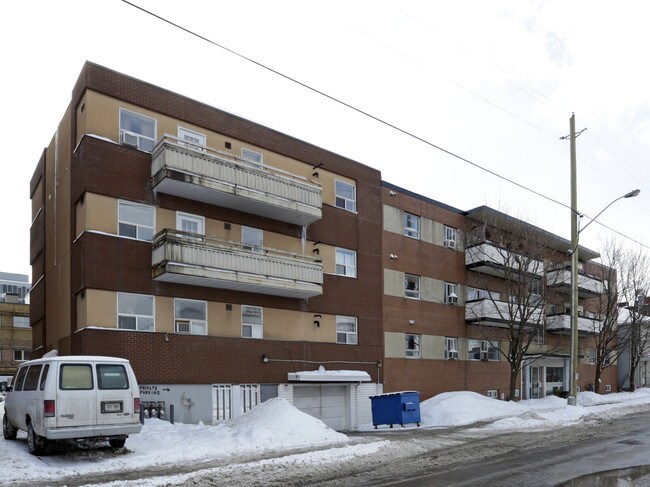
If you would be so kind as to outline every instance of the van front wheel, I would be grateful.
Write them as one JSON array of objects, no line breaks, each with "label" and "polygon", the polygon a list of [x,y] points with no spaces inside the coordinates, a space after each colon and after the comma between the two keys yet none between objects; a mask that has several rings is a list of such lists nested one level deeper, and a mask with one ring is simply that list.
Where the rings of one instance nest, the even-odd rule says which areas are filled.
[{"label": "van front wheel", "polygon": [[6,412],[3,416],[3,433],[4,439],[8,440],[12,440],[16,439],[17,434],[17,430],[9,421]]},{"label": "van front wheel", "polygon": [[39,456],[44,454],[46,449],[47,444],[47,440],[43,437],[36,434],[34,430],[31,421],[28,426],[27,436],[29,453],[33,455]]}]

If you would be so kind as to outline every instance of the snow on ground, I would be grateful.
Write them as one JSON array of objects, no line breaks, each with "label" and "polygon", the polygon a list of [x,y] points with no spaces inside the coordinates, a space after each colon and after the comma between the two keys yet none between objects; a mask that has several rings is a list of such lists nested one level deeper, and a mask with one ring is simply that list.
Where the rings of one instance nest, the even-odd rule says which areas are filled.
[{"label": "snow on ground", "polygon": [[[77,450],[37,458],[28,453],[25,434],[21,432],[16,441],[0,440],[0,456],[3,460],[3,474],[0,485],[39,480],[59,479],[71,475],[86,475],[133,470],[142,470],[172,465],[186,465],[193,462],[233,459],[234,464],[210,469],[216,474],[227,474],[232,470],[275,465],[296,465],[305,466],[341,462],[354,457],[372,454],[390,444],[383,438],[373,443],[355,444],[345,435],[332,430],[319,420],[299,411],[283,399],[276,398],[263,403],[244,415],[230,422],[211,426],[174,424],[156,419],[147,419],[141,433],[128,438],[123,455],[103,447],[91,451]],[[616,417],[644,407],[650,408],[650,388],[635,391],[604,395],[587,392],[579,393],[577,406],[568,406],[565,400],[552,396],[543,399],[514,402],[504,402],[466,391],[443,393],[421,403],[421,427],[453,427],[478,423],[477,428],[485,432],[501,433],[507,430],[537,430],[586,421],[591,419]],[[151,479],[145,484],[140,480],[132,485],[155,485],[183,483],[195,474],[182,474]],[[246,464],[238,462],[242,457],[277,453],[287,450],[287,455]],[[290,454],[294,448],[310,448],[318,451]],[[370,436],[374,430],[371,423],[360,428]],[[4,404],[0,402],[0,415],[4,413]],[[110,481],[106,486],[119,485]],[[383,433],[387,427],[381,427]]]}]

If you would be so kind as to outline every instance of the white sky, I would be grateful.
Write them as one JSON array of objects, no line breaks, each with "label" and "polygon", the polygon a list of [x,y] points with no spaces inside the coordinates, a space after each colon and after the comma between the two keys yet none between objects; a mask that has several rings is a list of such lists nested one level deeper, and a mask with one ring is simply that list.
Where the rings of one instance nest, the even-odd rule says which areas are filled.
[{"label": "white sky", "polygon": [[[650,246],[650,230],[644,220],[650,209],[650,170],[646,160],[650,142],[650,73],[646,62],[650,31],[647,27],[650,4],[641,0],[616,3],[601,1],[466,1],[448,2],[410,1],[251,1],[223,2],[135,0],[135,3],[242,54],[569,206],[569,143],[558,138],[568,134],[570,113],[575,112],[577,129],[588,128],[578,139],[578,210],[593,217],[613,199],[639,187],[640,197],[615,203],[598,221]],[[0,188],[5,222],[0,249],[0,271],[29,274],[30,178],[43,149],[50,142],[85,59],[223,109],[381,170],[385,180],[463,210],[485,204],[508,212],[562,236],[569,238],[569,210],[525,191],[339,105],[150,16],[118,0],[23,1],[4,4],[0,25],[4,72],[0,94],[2,147]],[[598,251],[608,232],[597,224],[581,234],[581,244]]]},{"label": "white sky", "polygon": [[[141,432],[128,438],[126,443],[127,453],[123,455],[106,455],[99,450],[95,457],[85,451],[39,457],[28,454],[25,432],[19,432],[16,441],[0,440],[0,456],[3,460],[3,482],[45,481],[70,476],[86,476],[103,473],[119,478],[121,470],[152,469],[159,466],[184,465],[196,462],[232,459],[227,466],[201,470],[196,473],[154,477],[129,481],[122,479],[100,485],[106,487],[176,485],[191,485],[194,475],[229,476],[240,477],[255,485],[253,474],[261,474],[264,479],[269,472],[293,468],[316,469],[320,465],[342,464],[352,459],[381,452],[393,461],[406,451],[401,435],[389,440],[378,437],[376,442],[356,443],[343,434],[333,431],[319,420],[300,411],[283,399],[275,398],[259,405],[237,419],[213,426],[174,424],[154,418],[146,420]],[[650,399],[650,389],[642,388],[633,393],[626,392],[603,395],[587,392],[578,393],[578,406],[568,406],[567,401],[554,396],[518,402],[500,401],[469,391],[443,393],[421,402],[421,428],[452,427],[484,422],[481,426],[464,432],[469,436],[476,432],[486,435],[515,431],[536,431],[557,428],[588,421],[606,420],[647,409]],[[287,456],[251,462],[245,458],[283,451]],[[290,449],[312,447],[322,449],[300,454],[290,454]],[[371,436],[374,430],[371,423],[361,428]],[[382,425],[379,430],[399,432],[402,428],[389,429],[388,425]],[[448,440],[441,438],[441,447],[449,447]],[[0,402],[0,417],[4,412],[4,403]]]}]

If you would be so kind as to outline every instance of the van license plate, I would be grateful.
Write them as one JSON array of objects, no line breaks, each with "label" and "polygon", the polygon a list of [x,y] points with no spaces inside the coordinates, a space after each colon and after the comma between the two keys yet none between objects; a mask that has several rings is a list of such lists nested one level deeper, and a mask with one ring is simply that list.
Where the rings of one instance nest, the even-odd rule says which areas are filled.
[{"label": "van license plate", "polygon": [[122,403],[121,401],[117,401],[111,402],[104,401],[101,403],[101,407],[102,413],[118,413],[122,412]]}]

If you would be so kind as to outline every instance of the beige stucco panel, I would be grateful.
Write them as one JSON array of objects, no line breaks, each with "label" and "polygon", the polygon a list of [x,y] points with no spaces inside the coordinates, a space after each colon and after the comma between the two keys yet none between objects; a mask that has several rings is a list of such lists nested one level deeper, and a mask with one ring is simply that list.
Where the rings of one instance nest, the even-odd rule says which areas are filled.
[{"label": "beige stucco panel", "polygon": [[421,340],[421,350],[422,358],[427,359],[431,359],[440,360],[444,359],[444,352],[445,342],[444,337],[440,336],[428,335],[422,335]]},{"label": "beige stucco panel", "polygon": [[399,271],[384,268],[384,294],[392,296],[400,297],[404,297],[405,288],[404,273]]},{"label": "beige stucco panel", "polygon": [[118,234],[117,204],[117,200],[112,198],[92,193],[86,193],[83,200],[83,204],[78,201],[76,205],[77,217],[77,236],[86,231],[97,231],[112,234]]},{"label": "beige stucco panel", "polygon": [[385,352],[385,358],[405,358],[405,333],[389,332],[384,332]]},{"label": "beige stucco panel", "polygon": [[109,291],[90,289],[85,290],[85,297],[83,300],[79,294],[77,297],[78,308],[85,308],[84,312],[80,314],[78,321],[78,329],[88,326],[92,326],[112,328],[117,328],[117,293]]},{"label": "beige stucco panel", "polygon": [[383,230],[393,233],[399,234],[403,234],[403,213],[400,209],[387,205],[383,205]]}]

